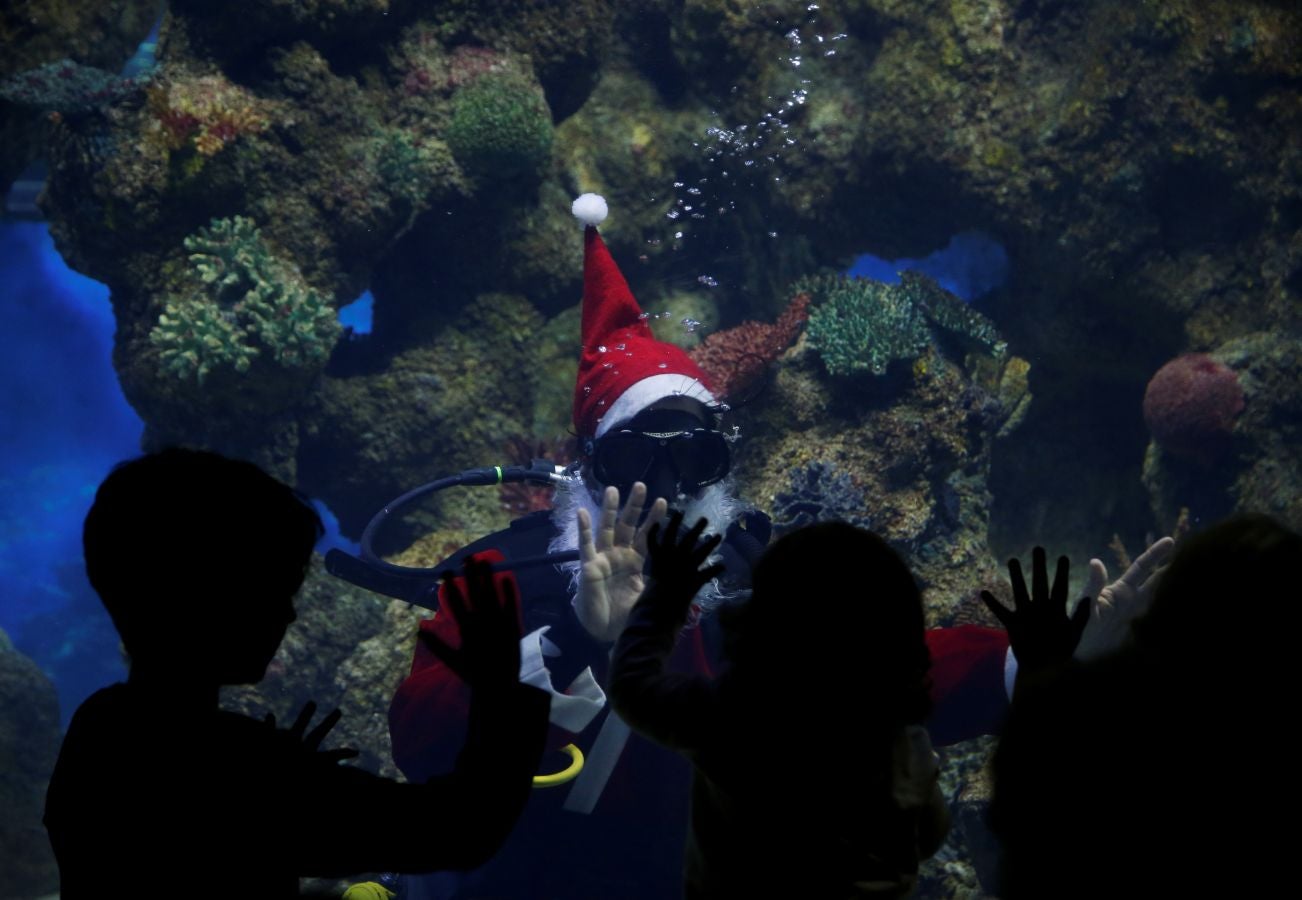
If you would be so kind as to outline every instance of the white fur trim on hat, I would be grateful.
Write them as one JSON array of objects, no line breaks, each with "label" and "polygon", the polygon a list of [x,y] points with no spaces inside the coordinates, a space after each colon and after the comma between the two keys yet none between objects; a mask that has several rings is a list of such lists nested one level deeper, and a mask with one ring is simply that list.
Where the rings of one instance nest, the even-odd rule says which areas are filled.
[{"label": "white fur trim on hat", "polygon": [[623,423],[658,401],[677,396],[697,400],[709,406],[716,402],[714,395],[697,379],[678,373],[665,373],[651,376],[634,383],[615,401],[597,425],[595,437],[600,437],[613,427]]},{"label": "white fur trim on hat", "polygon": [[595,226],[601,224],[606,218],[608,214],[608,206],[603,197],[594,193],[585,193],[576,198],[572,205],[572,213],[584,226]]}]

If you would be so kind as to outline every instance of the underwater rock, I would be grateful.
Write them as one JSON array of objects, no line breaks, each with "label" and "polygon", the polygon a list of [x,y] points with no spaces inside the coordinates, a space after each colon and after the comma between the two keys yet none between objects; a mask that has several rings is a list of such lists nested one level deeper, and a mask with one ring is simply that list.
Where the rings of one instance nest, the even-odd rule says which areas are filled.
[{"label": "underwater rock", "polygon": [[1205,355],[1217,366],[1232,373],[1241,392],[1241,411],[1233,422],[1233,429],[1214,466],[1208,467],[1201,458],[1170,454],[1155,440],[1148,445],[1143,467],[1143,481],[1162,534],[1170,531],[1186,514],[1194,528],[1233,513],[1255,512],[1273,516],[1289,528],[1302,529],[1302,465],[1296,449],[1302,442],[1302,340],[1283,333],[1262,332],[1230,340]]},{"label": "underwater rock", "polygon": [[[482,295],[445,321],[441,329],[419,345],[388,357],[388,347],[372,345],[377,356],[373,369],[359,361],[355,370],[327,370],[308,408],[300,415],[302,439],[298,457],[299,487],[324,501],[338,517],[343,534],[356,537],[383,503],[419,485],[469,467],[500,464],[504,436],[528,433],[533,420],[536,383],[532,367],[541,317],[523,298],[511,295]],[[408,545],[415,536],[440,528],[458,527],[487,533],[505,525],[507,520],[494,491],[467,489],[439,494],[385,531],[381,542],[388,551]]]},{"label": "underwater rock", "polygon": [[872,530],[872,523],[864,490],[856,484],[849,474],[822,460],[815,460],[791,473],[789,489],[779,493],[774,497],[770,513],[777,537],[814,524],[829,521],[842,521],[860,528]]},{"label": "underwater rock", "polygon": [[62,738],[56,689],[36,664],[15,649],[6,634],[0,630],[0,860],[4,860],[4,884],[0,886],[0,898],[25,898],[45,895],[58,889],[58,870],[42,821],[46,791]]},{"label": "underwater rock", "polygon": [[[61,0],[55,4],[46,0],[14,0],[0,7],[0,32],[5,52],[0,58],[0,81],[21,72],[36,70],[65,58],[81,66],[116,71],[131,57],[138,44],[146,38],[159,11],[155,0]],[[13,182],[31,162],[40,157],[48,118],[41,110],[26,108],[0,98],[0,199],[7,195]]]}]

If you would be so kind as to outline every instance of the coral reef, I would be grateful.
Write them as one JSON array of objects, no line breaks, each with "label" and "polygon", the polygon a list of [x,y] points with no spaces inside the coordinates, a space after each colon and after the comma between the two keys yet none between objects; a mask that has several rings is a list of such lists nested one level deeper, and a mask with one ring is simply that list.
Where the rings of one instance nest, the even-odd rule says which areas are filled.
[{"label": "coral reef", "polygon": [[11,898],[43,896],[58,889],[58,873],[42,821],[45,793],[61,741],[58,700],[53,684],[31,660],[14,649],[6,633],[0,630],[0,859],[5,860],[5,882],[0,892]]},{"label": "coral reef", "polygon": [[1000,374],[971,376],[935,347],[925,349],[922,365],[867,382],[860,391],[842,391],[810,345],[808,332],[778,361],[771,387],[733,415],[742,435],[734,450],[734,471],[742,497],[773,511],[779,526],[790,527],[825,518],[839,518],[869,525],[904,555],[925,587],[930,622],[948,623],[973,586],[999,580],[988,550],[989,492],[986,482],[998,432],[1013,411],[1002,406],[995,390]]},{"label": "coral reef", "polygon": [[1205,354],[1181,355],[1162,366],[1148,383],[1143,400],[1144,419],[1155,441],[1165,450],[1171,453],[1199,459],[1209,464],[1226,448],[1234,423],[1244,406],[1244,393],[1233,370]]},{"label": "coral reef", "polygon": [[898,286],[865,279],[825,276],[799,282],[793,290],[812,296],[808,328],[809,340],[832,375],[851,375],[867,372],[877,375],[885,375],[888,365],[895,360],[917,360],[935,339],[931,324],[1000,358],[1007,348],[996,332],[992,323],[924,275],[905,271]]},{"label": "coral reef", "polygon": [[[1205,356],[1216,366],[1216,378],[1222,367],[1232,374],[1241,393],[1242,412],[1233,421],[1233,430],[1211,468],[1200,457],[1170,452],[1155,439],[1149,443],[1144,459],[1142,477],[1160,533],[1172,533],[1185,521],[1197,526],[1238,511],[1270,514],[1292,529],[1302,529],[1302,470],[1296,449],[1302,439],[1302,340],[1286,334],[1263,332],[1232,339]],[[1240,396],[1232,391],[1227,393],[1231,405]]]},{"label": "coral reef", "polygon": [[[743,431],[735,469],[743,495],[795,522],[804,508],[870,520],[920,572],[935,623],[971,619],[973,588],[999,583],[987,547],[1060,541],[1096,556],[1114,530],[1132,541],[1187,506],[1195,522],[1232,509],[1266,509],[1298,527],[1298,355],[1302,160],[1299,154],[1302,9],[1272,0],[1044,3],[979,0],[855,0],[841,4],[621,3],[598,0],[418,4],[364,0],[241,3],[238,17],[217,3],[169,2],[150,85],[53,122],[0,100],[1,177],[39,129],[48,134],[49,186],[42,203],[61,251],[76,269],[110,284],[119,328],[114,358],[127,395],[146,421],[148,445],[182,440],[255,459],[327,502],[352,534],[384,500],[442,473],[499,459],[506,434],[546,440],[568,428],[576,349],[581,241],[566,211],[576,190],[605,193],[613,211],[602,232],[648,312],[676,311],[657,332],[689,345],[714,328],[773,320],[799,276],[840,269],[856,254],[917,258],[978,227],[1005,248],[1015,277],[973,309],[915,277],[895,288],[814,278],[806,333],[772,364],[768,387],[735,415]],[[276,343],[216,299],[224,275],[206,283],[181,248],[213,220],[253,219],[284,291],[334,307],[372,290],[375,332],[338,344],[327,366],[305,345],[277,362]],[[1148,439],[1137,401],[1151,373],[1184,352],[1206,352],[1236,373],[1246,399],[1225,453],[1210,473],[1151,442],[1141,493],[1139,462]],[[127,55],[132,20],[146,33],[155,4],[55,2],[0,11],[1,79],[64,58],[112,72]],[[356,680],[359,728],[377,730],[391,667],[405,668],[412,622],[367,612],[362,650],[326,654]],[[391,550],[430,533],[455,543],[507,520],[494,490],[440,499],[396,527]],[[979,888],[957,837],[923,875],[934,896],[969,895]],[[955,795],[970,786],[980,747],[946,778]],[[323,309],[305,322],[322,347],[331,343]],[[516,107],[483,88],[512,78]],[[185,316],[213,341],[183,345]],[[336,691],[320,667],[303,673]]]},{"label": "coral reef", "polygon": [[[149,32],[159,10],[155,0],[14,0],[0,7],[0,45],[6,50],[0,58],[0,81],[68,59],[77,65],[112,71],[118,70]],[[14,179],[33,161],[41,156],[46,120],[38,109],[25,108],[0,96],[0,197],[7,195]]]},{"label": "coral reef", "polygon": [[708,335],[700,346],[688,354],[707,375],[717,394],[722,397],[734,397],[749,388],[767,369],[770,364],[794,342],[807,318],[810,294],[797,292],[775,323],[746,322],[732,328]]}]

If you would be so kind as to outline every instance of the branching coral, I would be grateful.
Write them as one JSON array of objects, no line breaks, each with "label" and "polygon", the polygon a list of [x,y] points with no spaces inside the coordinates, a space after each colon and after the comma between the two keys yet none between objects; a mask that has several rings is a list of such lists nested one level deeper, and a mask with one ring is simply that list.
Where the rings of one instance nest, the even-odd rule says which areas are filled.
[{"label": "branching coral", "polygon": [[939,287],[932,279],[918,273],[904,272],[898,285],[838,276],[822,276],[803,280],[796,285],[797,292],[807,292],[813,297],[808,328],[810,344],[817,350],[831,375],[851,375],[867,372],[881,376],[893,360],[918,358],[934,340],[933,325],[995,356],[1002,356],[1007,348],[988,319],[967,307],[962,300]]},{"label": "branching coral", "polygon": [[243,89],[219,75],[165,81],[150,87],[148,93],[149,108],[154,113],[163,141],[173,150],[192,145],[199,154],[210,158],[243,135],[260,133],[268,127],[269,121],[263,109],[264,104]]},{"label": "branching coral", "polygon": [[183,378],[195,377],[201,383],[213,371],[222,367],[244,373],[263,352],[287,370],[322,366],[342,329],[329,302],[308,286],[296,266],[273,255],[253,221],[239,216],[216,221],[185,240],[190,262],[189,278],[195,290],[168,302],[149,338],[160,351],[163,369]]},{"label": "branching coral", "polygon": [[799,291],[773,324],[749,321],[735,327],[709,335],[700,346],[690,351],[689,355],[706,374],[719,396],[734,396],[754,383],[771,363],[794,341],[807,318],[811,295]]}]

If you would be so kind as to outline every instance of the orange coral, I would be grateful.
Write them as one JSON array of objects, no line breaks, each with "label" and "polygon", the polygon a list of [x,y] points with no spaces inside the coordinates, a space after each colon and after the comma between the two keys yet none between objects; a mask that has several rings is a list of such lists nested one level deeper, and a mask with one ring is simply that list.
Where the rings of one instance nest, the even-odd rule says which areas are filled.
[{"label": "orange coral", "polygon": [[717,394],[723,397],[734,396],[753,384],[765,371],[794,341],[808,316],[810,294],[802,292],[795,295],[784,312],[772,324],[748,321],[733,328],[711,334],[700,345],[689,352],[689,356],[705,372]]}]

